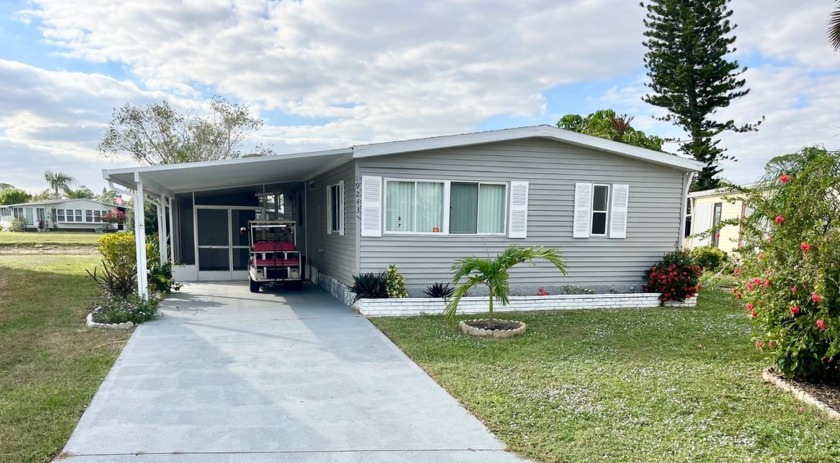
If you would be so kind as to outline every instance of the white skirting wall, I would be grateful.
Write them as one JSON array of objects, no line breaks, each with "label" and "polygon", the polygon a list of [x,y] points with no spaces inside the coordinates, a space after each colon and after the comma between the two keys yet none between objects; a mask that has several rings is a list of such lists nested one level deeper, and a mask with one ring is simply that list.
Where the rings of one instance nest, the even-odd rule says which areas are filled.
[{"label": "white skirting wall", "polygon": [[[535,311],[612,308],[610,309],[651,308],[660,306],[659,293],[635,293],[631,294],[589,294],[534,296],[515,296],[510,298],[510,303],[504,307],[498,302],[494,304],[494,312]],[[402,298],[400,299],[360,299],[352,305],[355,310],[366,316],[409,316],[427,314],[443,314],[447,303],[440,299],[422,298]],[[458,308],[458,313],[487,313],[488,300],[486,297],[466,297],[461,299]],[[696,295],[682,303],[670,302],[665,305],[671,307],[695,307],[697,302]]]}]

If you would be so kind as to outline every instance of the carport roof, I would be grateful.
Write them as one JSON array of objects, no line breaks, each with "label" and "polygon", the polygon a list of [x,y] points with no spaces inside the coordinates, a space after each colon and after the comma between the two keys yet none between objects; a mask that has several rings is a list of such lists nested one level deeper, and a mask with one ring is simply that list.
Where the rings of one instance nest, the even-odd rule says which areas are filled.
[{"label": "carport roof", "polygon": [[671,167],[684,172],[700,171],[702,163],[666,153],[658,152],[546,125],[534,126],[391,142],[360,145],[341,149],[203,162],[103,170],[103,176],[106,180],[133,190],[142,181],[145,191],[162,194],[170,194],[221,189],[263,184],[305,181],[354,159],[411,152],[457,147],[530,138],[545,138]]}]

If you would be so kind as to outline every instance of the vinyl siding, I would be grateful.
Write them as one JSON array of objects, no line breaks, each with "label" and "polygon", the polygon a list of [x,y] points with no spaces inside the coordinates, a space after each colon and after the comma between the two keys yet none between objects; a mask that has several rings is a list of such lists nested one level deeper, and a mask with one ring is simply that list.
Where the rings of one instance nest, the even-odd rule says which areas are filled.
[{"label": "vinyl siding", "polygon": [[[556,247],[566,258],[569,274],[564,277],[556,269],[540,261],[535,267],[527,263],[517,266],[510,276],[513,292],[530,293],[539,287],[558,288],[570,285],[595,289],[639,287],[645,271],[665,253],[674,249],[679,237],[683,174],[677,170],[586,148],[543,139],[531,139],[441,150],[359,159],[360,175],[376,175],[393,178],[502,182],[516,180],[529,181],[528,224],[527,239],[510,239],[505,236],[472,236],[384,235],[380,238],[362,237],[360,245],[360,272],[378,272],[395,263],[406,277],[409,288],[414,295],[433,282],[451,280],[450,266],[458,257],[495,255],[510,244]],[[629,184],[627,239],[600,237],[572,239],[574,189],[576,182]]]},{"label": "vinyl siding", "polygon": [[[352,284],[352,277],[356,272],[356,242],[357,228],[355,200],[355,166],[353,162],[349,162],[314,179],[314,186],[310,189],[307,182],[307,196],[306,219],[309,261],[320,272],[328,275],[347,285]],[[326,187],[344,180],[344,235],[327,234],[327,206]]]}]

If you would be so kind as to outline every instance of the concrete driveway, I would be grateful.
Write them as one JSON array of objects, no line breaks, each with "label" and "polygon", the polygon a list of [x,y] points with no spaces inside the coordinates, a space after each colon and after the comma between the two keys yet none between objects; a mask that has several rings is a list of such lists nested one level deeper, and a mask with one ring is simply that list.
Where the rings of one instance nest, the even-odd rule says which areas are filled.
[{"label": "concrete driveway", "polygon": [[67,462],[230,462],[519,462],[494,436],[366,320],[318,288],[308,285],[299,293],[270,290],[253,295],[242,283],[195,283],[166,299],[163,319],[138,327],[78,424],[63,453]]}]

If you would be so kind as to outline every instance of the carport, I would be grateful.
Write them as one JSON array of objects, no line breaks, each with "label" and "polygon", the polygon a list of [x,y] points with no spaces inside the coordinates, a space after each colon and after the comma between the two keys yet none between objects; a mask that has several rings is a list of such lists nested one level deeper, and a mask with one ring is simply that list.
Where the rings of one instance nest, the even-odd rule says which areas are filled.
[{"label": "carport", "polygon": [[[176,264],[176,279],[183,281],[239,280],[247,278],[248,240],[237,232],[248,220],[280,218],[297,220],[298,230],[298,248],[305,259],[309,255],[305,216],[309,188],[305,182],[353,159],[353,148],[342,149],[272,156],[168,165],[103,170],[103,177],[112,187],[127,189],[134,199],[134,210],[143,211],[147,201],[155,206],[157,212],[158,234],[161,261]],[[134,214],[134,227],[138,270],[138,292],[145,297],[148,291],[145,242],[147,233],[144,214]]]}]

